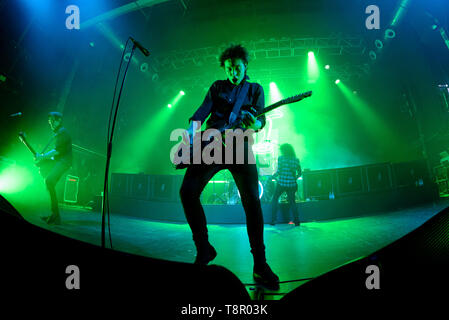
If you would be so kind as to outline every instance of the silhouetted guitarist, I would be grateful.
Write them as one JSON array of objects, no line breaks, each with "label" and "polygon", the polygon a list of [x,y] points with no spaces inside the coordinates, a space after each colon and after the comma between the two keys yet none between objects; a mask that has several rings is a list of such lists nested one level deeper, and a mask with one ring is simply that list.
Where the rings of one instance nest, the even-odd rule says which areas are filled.
[{"label": "silhouetted guitarist", "polygon": [[60,224],[61,220],[55,186],[64,173],[72,166],[72,145],[71,138],[66,129],[62,125],[62,114],[58,112],[50,112],[48,116],[48,121],[51,128],[54,133],[54,148],[48,152],[40,154],[36,152],[36,161],[39,161],[51,159],[54,161],[53,166],[45,178],[45,183],[51,199],[51,215],[47,217],[43,217],[43,220],[49,224]]}]

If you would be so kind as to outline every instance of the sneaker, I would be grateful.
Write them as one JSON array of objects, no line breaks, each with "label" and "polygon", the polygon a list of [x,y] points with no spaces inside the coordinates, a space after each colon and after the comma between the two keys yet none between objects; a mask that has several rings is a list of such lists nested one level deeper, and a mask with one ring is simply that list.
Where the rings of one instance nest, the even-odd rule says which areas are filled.
[{"label": "sneaker", "polygon": [[215,249],[212,245],[209,244],[209,248],[205,250],[197,250],[197,255],[195,259],[194,264],[206,265],[211,261],[217,256],[217,253]]},{"label": "sneaker", "polygon": [[255,267],[254,266],[253,273],[253,277],[256,282],[266,287],[267,289],[272,290],[278,290],[279,288],[279,278],[271,269],[267,263],[266,263],[261,266]]}]

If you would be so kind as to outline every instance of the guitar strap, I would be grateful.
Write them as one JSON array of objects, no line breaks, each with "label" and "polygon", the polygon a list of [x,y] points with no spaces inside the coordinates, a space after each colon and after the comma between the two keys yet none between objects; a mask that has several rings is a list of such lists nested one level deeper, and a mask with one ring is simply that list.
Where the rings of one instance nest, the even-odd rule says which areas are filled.
[{"label": "guitar strap", "polygon": [[249,84],[246,80],[243,84],[233,108],[230,114],[229,119],[229,124],[232,124],[237,118],[242,105],[244,100],[247,95],[249,88]]},{"label": "guitar strap", "polygon": [[56,136],[54,134],[54,136],[50,138],[49,142],[47,144],[41,152],[42,153],[44,153],[46,150],[50,145],[52,143]]}]

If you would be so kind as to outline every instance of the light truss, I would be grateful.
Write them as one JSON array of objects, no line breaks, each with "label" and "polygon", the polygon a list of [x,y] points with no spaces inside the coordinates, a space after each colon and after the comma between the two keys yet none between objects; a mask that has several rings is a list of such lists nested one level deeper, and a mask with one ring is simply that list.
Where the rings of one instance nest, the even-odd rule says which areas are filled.
[{"label": "light truss", "polygon": [[[333,36],[331,37],[286,38],[241,42],[249,51],[251,60],[266,59],[278,59],[302,56],[306,55],[308,51],[313,51],[318,55],[343,55],[360,56],[364,54],[366,50],[366,44],[362,37],[346,36]],[[193,65],[199,66],[207,64],[216,64],[219,55],[226,46],[225,44],[220,46],[200,48],[189,50],[178,50],[154,57],[155,61],[159,70],[178,70]]]}]

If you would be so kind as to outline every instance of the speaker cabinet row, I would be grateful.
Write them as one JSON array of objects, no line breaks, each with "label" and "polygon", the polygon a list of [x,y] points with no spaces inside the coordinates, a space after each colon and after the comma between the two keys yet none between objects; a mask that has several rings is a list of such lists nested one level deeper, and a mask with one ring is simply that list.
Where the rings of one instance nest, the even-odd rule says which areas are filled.
[{"label": "speaker cabinet row", "polygon": [[353,167],[333,169],[310,171],[304,170],[303,178],[304,186],[304,194],[306,198],[313,199],[331,199],[335,197],[341,197],[365,193],[385,191],[395,188],[408,187],[419,187],[429,183],[431,180],[427,169],[425,160],[418,160],[414,161],[399,163],[384,163]]},{"label": "speaker cabinet row", "polygon": [[113,173],[111,177],[111,194],[136,199],[157,201],[174,202],[179,201],[179,191],[182,181],[183,176],[175,175],[157,175],[135,174]]}]

